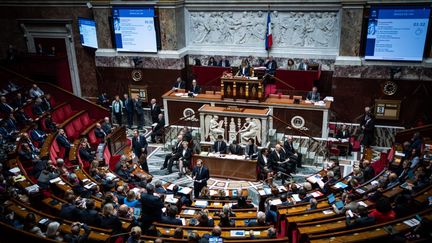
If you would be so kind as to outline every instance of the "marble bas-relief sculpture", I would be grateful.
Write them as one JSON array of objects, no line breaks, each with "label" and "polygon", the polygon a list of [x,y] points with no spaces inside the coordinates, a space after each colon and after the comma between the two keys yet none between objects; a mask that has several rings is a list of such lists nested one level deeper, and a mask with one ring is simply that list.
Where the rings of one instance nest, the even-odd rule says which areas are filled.
[{"label": "marble bas-relief sculpture", "polygon": [[[261,46],[265,38],[267,17],[267,13],[262,11],[249,11],[237,12],[229,11],[227,12],[190,12],[189,25],[189,45],[215,45],[250,46]],[[279,47],[327,48],[337,48],[337,44],[339,39],[339,33],[338,12],[282,12],[274,11],[271,13],[272,23],[272,30],[274,46]]]}]

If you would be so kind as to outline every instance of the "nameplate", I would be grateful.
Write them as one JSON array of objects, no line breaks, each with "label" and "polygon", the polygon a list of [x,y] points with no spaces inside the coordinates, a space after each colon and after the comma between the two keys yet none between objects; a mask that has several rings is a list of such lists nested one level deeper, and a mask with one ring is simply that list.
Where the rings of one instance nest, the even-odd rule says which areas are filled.
[{"label": "nameplate", "polygon": [[228,107],[224,108],[224,111],[229,111],[242,112],[246,109],[244,108],[243,108],[235,106],[226,106]]}]

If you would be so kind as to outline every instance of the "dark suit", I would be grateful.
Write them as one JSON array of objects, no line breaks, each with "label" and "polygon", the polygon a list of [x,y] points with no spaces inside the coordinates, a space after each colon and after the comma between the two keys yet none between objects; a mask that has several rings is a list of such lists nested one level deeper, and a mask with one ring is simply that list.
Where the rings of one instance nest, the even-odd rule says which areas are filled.
[{"label": "dark suit", "polygon": [[195,87],[193,86],[192,85],[189,91],[195,94],[199,94],[201,92],[201,88],[197,85]]},{"label": "dark suit", "polygon": [[143,227],[146,228],[151,225],[154,221],[160,221],[162,217],[162,209],[164,206],[163,202],[161,201],[159,197],[146,193],[142,193],[141,196],[141,212],[142,216],[141,216]]},{"label": "dark suit", "polygon": [[10,104],[4,103],[0,103],[0,112],[5,114],[9,114],[13,112],[13,110],[12,106],[8,105]]},{"label": "dark suit", "polygon": [[45,126],[49,131],[53,131],[53,132],[57,131],[57,127],[56,125],[51,118],[49,118],[51,119],[47,118],[44,120]]},{"label": "dark suit", "polygon": [[251,157],[256,153],[257,153],[258,149],[256,145],[255,144],[251,145],[247,144],[245,148],[245,155]]},{"label": "dark suit", "polygon": [[183,81],[179,82],[176,81],[174,85],[173,86],[174,89],[185,89],[185,82],[182,80]]},{"label": "dark suit", "polygon": [[229,145],[228,149],[228,153],[234,154],[236,155],[240,155],[244,154],[242,152],[242,147],[240,145],[236,144],[233,144]]},{"label": "dark suit", "polygon": [[184,148],[179,151],[180,156],[179,159],[181,159],[183,161],[183,165],[186,167],[188,167],[190,164],[192,157],[192,150],[188,148],[185,150]]},{"label": "dark suit", "polygon": [[210,177],[209,175],[209,171],[206,167],[202,165],[199,169],[196,165],[194,168],[192,172],[192,177],[194,178],[195,176],[194,185],[194,194],[195,198],[199,197],[199,195],[201,191],[204,186],[207,186],[207,181]]},{"label": "dark suit", "polygon": [[103,123],[101,126],[101,127],[106,134],[107,134],[111,133],[112,125],[109,123]]},{"label": "dark suit", "polygon": [[230,62],[227,60],[220,60],[218,66],[225,67],[230,67]]},{"label": "dark suit", "polygon": [[114,215],[109,215],[111,216],[102,216],[100,220],[100,228],[108,229],[112,229],[114,234],[119,233],[121,232],[122,228],[122,224],[118,217]]},{"label": "dark suit", "polygon": [[218,66],[218,63],[215,61],[209,61],[207,65],[208,66]]},{"label": "dark suit", "polygon": [[[165,156],[165,160],[163,166],[163,168],[167,168],[168,167],[168,172],[172,173],[172,165],[174,160],[178,160],[179,156],[180,158],[180,153],[182,150],[182,141],[178,142],[177,142],[176,146],[172,148],[172,153],[169,154]],[[170,166],[169,168],[168,166],[168,160],[169,162]]]},{"label": "dark suit", "polygon": [[374,144],[374,136],[375,124],[375,120],[371,115],[369,116],[363,116],[361,121],[360,126],[362,129],[363,136],[362,143],[364,146],[368,147]]},{"label": "dark suit", "polygon": [[106,132],[101,128],[95,128],[94,132],[96,137],[102,140],[104,140],[106,135]]},{"label": "dark suit", "polygon": [[364,227],[372,225],[375,223],[375,218],[373,217],[365,216],[367,217],[363,217],[352,219],[348,217],[346,219],[346,224],[348,229],[350,229],[360,227]]},{"label": "dark suit", "polygon": [[15,108],[19,108],[23,107],[26,101],[24,97],[19,98],[17,97],[13,100],[12,105]]},{"label": "dark suit", "polygon": [[[341,130],[337,132],[336,137],[338,139],[349,139],[351,136],[348,130]],[[348,151],[347,150],[346,152],[344,147],[342,152],[340,153],[342,154],[347,154],[345,153],[351,154],[352,149],[352,145],[349,141],[348,143],[348,147],[349,145]]]},{"label": "dark suit", "polygon": [[102,106],[107,107],[109,106],[109,99],[107,95],[103,95],[103,94],[99,96],[97,102],[98,104]]},{"label": "dark suit", "polygon": [[72,221],[75,221],[79,219],[80,211],[80,210],[75,207],[75,205],[68,203],[64,203],[61,208],[59,216],[60,216],[60,218]]},{"label": "dark suit", "polygon": [[225,141],[215,141],[213,147],[213,151],[217,153],[218,151],[221,154],[226,154],[227,149],[227,145]]},{"label": "dark suit", "polygon": [[142,149],[144,149],[144,153],[147,154],[147,150],[148,144],[146,139],[144,135],[140,135],[137,137],[133,137],[132,140],[132,149],[136,157],[137,155],[138,159],[140,157],[142,153]]},{"label": "dark suit", "polygon": [[99,227],[99,226],[101,222],[101,218],[97,211],[93,209],[85,209],[81,211],[80,216],[80,222],[87,224],[87,225]]},{"label": "dark suit", "polygon": [[159,105],[156,104],[152,105],[151,103],[150,107],[150,111],[152,120],[152,123],[157,123],[159,119],[158,120],[158,116],[161,112],[161,109]]},{"label": "dark suit", "polygon": [[265,64],[266,70],[266,74],[273,75],[274,77],[277,68],[277,64],[275,60],[271,60],[273,61],[267,61]]},{"label": "dark suit", "polygon": [[88,149],[83,147],[80,147],[79,152],[80,158],[85,161],[90,162],[92,162],[94,159],[94,155],[92,155]]},{"label": "dark suit", "polygon": [[18,124],[22,125],[26,125],[30,123],[30,119],[25,112],[19,111],[18,110],[15,114],[15,117],[18,123]]},{"label": "dark suit", "polygon": [[140,99],[134,99],[134,104],[135,110],[137,117],[138,129],[141,129],[144,125],[144,113],[142,105],[142,100]]},{"label": "dark suit", "polygon": [[257,163],[262,173],[263,172],[265,171],[265,167],[268,167],[266,168],[270,169],[270,161],[268,157],[267,159],[267,163],[264,159],[262,154],[260,152],[258,155]]},{"label": "dark suit", "polygon": [[164,216],[162,216],[161,223],[165,224],[176,225],[182,225],[182,221],[181,220],[174,217]]},{"label": "dark suit", "polygon": [[[284,143],[284,148],[286,152],[287,158],[289,158],[296,161],[297,167],[301,167],[302,159],[302,154],[296,151],[293,146],[292,142],[290,143],[287,139]],[[297,153],[297,156],[294,154]]]},{"label": "dark suit", "polygon": [[251,76],[250,71],[250,66],[247,66],[243,69],[241,65],[239,68],[238,76],[244,76],[248,77]]},{"label": "dark suit", "polygon": [[157,124],[153,129],[152,133],[151,134],[151,138],[152,142],[155,142],[155,137],[158,136],[162,135],[163,134],[163,130],[165,126],[165,121],[163,117],[161,120],[158,120]]},{"label": "dark suit", "polygon": [[44,111],[41,104],[34,104],[32,108],[32,113],[36,116],[41,116],[44,112]]},{"label": "dark suit", "polygon": [[320,94],[318,92],[314,94],[312,91],[309,91],[306,96],[306,99],[311,101],[316,102],[320,101]]},{"label": "dark suit", "polygon": [[33,129],[30,131],[30,135],[32,140],[40,143],[41,145],[44,142],[45,138],[45,133],[38,129]]},{"label": "dark suit", "polygon": [[42,108],[44,111],[48,111],[52,109],[52,106],[50,102],[47,98],[43,97],[42,99],[42,103],[41,104]]},{"label": "dark suit", "polygon": [[127,117],[127,122],[129,127],[132,127],[133,123],[134,105],[134,103],[132,99],[130,98],[126,99],[124,99],[123,102],[125,108],[125,112]]},{"label": "dark suit", "polygon": [[67,137],[60,135],[58,135],[56,139],[57,142],[59,146],[60,146],[65,148],[65,157],[68,157],[69,156],[69,152],[71,147],[71,145],[68,139],[67,138]]}]

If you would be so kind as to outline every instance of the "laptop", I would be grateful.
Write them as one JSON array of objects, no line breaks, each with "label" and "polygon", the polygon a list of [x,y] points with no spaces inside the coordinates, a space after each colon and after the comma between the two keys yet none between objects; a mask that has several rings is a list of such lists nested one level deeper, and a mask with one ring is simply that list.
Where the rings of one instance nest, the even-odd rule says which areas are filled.
[{"label": "laptop", "polygon": [[328,202],[329,204],[333,204],[335,201],[335,197],[333,193],[329,194],[327,198],[328,198]]},{"label": "laptop", "polygon": [[339,200],[339,201],[336,202],[335,205],[336,206],[338,210],[340,210],[344,207],[344,203],[343,202]]}]

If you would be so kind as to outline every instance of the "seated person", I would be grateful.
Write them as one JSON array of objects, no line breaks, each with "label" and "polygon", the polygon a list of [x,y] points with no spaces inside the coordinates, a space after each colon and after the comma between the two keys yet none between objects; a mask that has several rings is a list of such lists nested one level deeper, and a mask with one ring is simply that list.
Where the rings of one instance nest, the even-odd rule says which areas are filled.
[{"label": "seated person", "polygon": [[320,101],[320,95],[317,91],[317,87],[315,85],[312,89],[312,91],[309,91],[306,96],[306,99],[307,101],[316,102]]},{"label": "seated person", "polygon": [[34,120],[31,118],[25,113],[23,108],[19,108],[18,111],[15,112],[15,117],[18,124],[18,125],[23,126],[28,125]]},{"label": "seated person", "polygon": [[353,212],[352,212],[354,217],[351,217],[347,211],[346,216],[346,225],[348,229],[356,228],[360,227],[364,227],[372,225],[375,223],[375,218],[371,216],[368,215],[368,210],[367,208],[363,206],[359,206],[357,210],[357,213]]},{"label": "seated person", "polygon": [[237,143],[237,140],[233,140],[232,144],[229,145],[228,150],[228,154],[241,155],[243,155],[242,147]]},{"label": "seated person", "polygon": [[165,224],[176,225],[182,225],[182,221],[176,217],[178,210],[176,206],[174,205],[169,205],[166,210],[166,215],[163,215],[161,221],[161,223]]},{"label": "seated person", "polygon": [[219,62],[218,66],[225,67],[230,67],[230,63],[229,60],[228,60],[223,56],[221,60]]},{"label": "seated person", "polygon": [[[349,140],[351,136],[351,135],[348,128],[346,124],[343,124],[341,129],[337,132],[336,137],[336,138],[340,140],[345,139]],[[350,154],[351,156],[352,146],[352,145],[349,141],[348,144],[349,146],[348,151],[344,151],[346,150],[345,148],[341,148],[341,155],[345,155],[347,152],[349,156]]]},{"label": "seated person", "polygon": [[36,99],[32,107],[32,111],[33,115],[37,117],[41,116],[44,112],[44,110],[42,104],[42,100],[40,98],[36,98]]},{"label": "seated person", "polygon": [[56,132],[57,130],[57,124],[54,122],[50,113],[48,113],[44,121],[45,124],[44,124],[46,128],[49,132]]},{"label": "seated person", "polygon": [[273,56],[269,56],[269,58],[267,60],[264,65],[266,68],[265,74],[271,75],[274,76],[277,68],[277,64],[275,60],[274,61]]},{"label": "seated person", "polygon": [[86,201],[85,205],[86,205],[85,209],[82,210],[80,214],[80,222],[84,223],[91,226],[96,226],[97,228],[100,224],[100,218],[99,214],[97,210],[95,210],[95,200],[93,199],[86,199]]},{"label": "seated person", "polygon": [[186,174],[186,171],[190,164],[192,157],[192,151],[189,147],[188,149],[188,143],[187,141],[183,141],[182,144],[183,148],[180,152],[180,155],[178,160],[179,162],[179,178],[181,178],[183,174]]},{"label": "seated person", "polygon": [[248,142],[245,148],[245,155],[250,158],[255,157],[258,152],[258,148],[256,144],[255,146],[254,139],[250,138],[248,141]]},{"label": "seated person", "polygon": [[268,224],[266,222],[266,214],[264,212],[260,211],[257,214],[257,219],[253,221],[249,221],[249,224],[248,222],[247,227],[252,227],[267,226]]},{"label": "seated person", "polygon": [[96,126],[94,131],[96,138],[97,138],[101,141],[104,141],[107,134],[102,127],[100,123],[96,123]]},{"label": "seated person", "polygon": [[238,71],[236,74],[236,76],[240,76],[249,77],[251,76],[250,70],[250,66],[248,61],[247,59],[243,59]]},{"label": "seated person", "polygon": [[215,60],[213,56],[211,56],[208,61],[207,67],[208,66],[218,66],[218,64]]},{"label": "seated person", "polygon": [[376,208],[370,213],[369,212],[369,217],[374,217],[375,219],[377,224],[378,224],[390,221],[395,219],[396,218],[396,214],[395,213],[392,209],[390,202],[386,197],[383,197],[378,200],[376,204]]},{"label": "seated person", "polygon": [[29,96],[34,99],[37,98],[38,98],[44,95],[44,92],[35,84],[34,83],[32,87],[29,91]]},{"label": "seated person", "polygon": [[289,60],[288,58],[287,66],[287,70],[297,70],[294,60],[290,58]]},{"label": "seated person", "polygon": [[201,88],[197,85],[197,82],[194,78],[192,81],[192,85],[189,90],[189,92],[195,94],[199,94],[201,92]]},{"label": "seated person", "polygon": [[93,151],[92,150],[89,144],[86,140],[83,139],[80,144],[79,152],[80,158],[84,161],[88,163],[88,165],[83,165],[86,167],[88,167],[91,162],[95,159],[95,152]]},{"label": "seated person", "polygon": [[68,139],[64,130],[63,129],[59,129],[58,136],[57,134],[56,140],[59,146],[65,149],[65,157],[69,157],[69,152],[71,147],[74,146],[74,145],[70,143]]},{"label": "seated person", "polygon": [[217,140],[214,142],[213,147],[213,152],[222,154],[226,154],[227,146],[225,141],[223,141],[223,139],[222,135],[218,135]]},{"label": "seated person", "polygon": [[174,90],[181,89],[185,89],[185,82],[180,78],[182,77],[178,77],[172,88]]},{"label": "seated person", "polygon": [[12,102],[12,106],[17,109],[18,109],[22,107],[23,107],[27,100],[26,99],[21,93],[17,93],[16,96]]},{"label": "seated person", "polygon": [[108,117],[106,117],[104,118],[104,122],[101,126],[101,127],[106,134],[112,133],[111,132],[113,128]]},{"label": "seated person", "polygon": [[14,108],[10,105],[8,104],[5,96],[1,96],[0,99],[0,112],[3,114],[9,114],[13,112],[14,110]]},{"label": "seated person", "polygon": [[304,71],[308,70],[309,66],[308,60],[307,59],[303,59],[301,63],[299,64],[298,69],[299,70],[304,70]]},{"label": "seated person", "polygon": [[41,146],[44,142],[47,135],[46,133],[39,129],[38,128],[37,124],[33,124],[32,129],[30,131],[30,136],[32,140]]},{"label": "seated person", "polygon": [[108,96],[106,92],[103,92],[99,97],[98,95],[97,104],[98,104],[102,106],[108,108],[110,104]]},{"label": "seated person", "polygon": [[153,126],[153,130],[151,134],[151,142],[156,143],[156,136],[162,136],[164,131],[165,125],[165,121],[164,117],[162,113],[161,112],[158,116],[158,121],[154,127]]},{"label": "seated person", "polygon": [[122,228],[122,224],[118,217],[115,213],[113,204],[109,203],[108,203],[103,206],[102,212],[102,216],[100,220],[100,227],[106,229],[112,229],[114,234],[119,233],[121,232]]},{"label": "seated person", "polygon": [[255,206],[252,204],[247,202],[247,198],[244,196],[240,196],[237,200],[237,204],[232,205],[231,209],[239,209],[252,208]]}]

